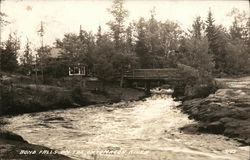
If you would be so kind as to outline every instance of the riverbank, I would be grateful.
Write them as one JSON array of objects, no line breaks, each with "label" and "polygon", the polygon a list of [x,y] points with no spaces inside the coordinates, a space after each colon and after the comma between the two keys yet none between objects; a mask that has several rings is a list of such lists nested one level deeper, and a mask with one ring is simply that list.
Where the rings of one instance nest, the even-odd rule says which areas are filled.
[{"label": "riverbank", "polygon": [[[245,77],[243,78],[222,78],[216,79],[217,84],[218,82],[219,89],[214,93],[205,98],[200,98],[184,101],[182,105],[179,106],[183,112],[189,114],[190,118],[200,121],[199,125],[195,127],[199,131],[213,133],[218,134],[222,134],[231,138],[233,138],[247,145],[250,145],[250,77]],[[192,128],[195,126],[188,126]],[[186,130],[188,127],[185,128]]]},{"label": "riverbank", "polygon": [[38,145],[31,144],[26,141],[20,136],[10,132],[6,131],[0,131],[0,147],[1,149],[0,154],[1,160],[46,160],[72,160],[72,159],[66,156],[62,155],[51,149],[50,148]]},{"label": "riverbank", "polygon": [[78,82],[71,81],[65,82],[65,86],[61,86],[38,84],[34,84],[32,80],[28,76],[17,75],[3,74],[1,80],[1,104],[0,115],[14,115],[18,114],[35,112],[46,111],[56,109],[62,109],[69,108],[80,107],[93,104],[110,103],[114,103],[122,101],[132,101],[141,99],[145,97],[144,92],[135,89],[127,88],[121,88],[117,85],[111,84],[105,84],[105,89],[101,88],[97,85],[92,87],[81,86],[77,84]]}]

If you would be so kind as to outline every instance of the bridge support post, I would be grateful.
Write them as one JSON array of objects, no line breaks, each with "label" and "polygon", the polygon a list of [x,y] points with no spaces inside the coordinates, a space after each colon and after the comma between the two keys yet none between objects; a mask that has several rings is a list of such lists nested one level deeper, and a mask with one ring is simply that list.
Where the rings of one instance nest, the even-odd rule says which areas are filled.
[{"label": "bridge support post", "polygon": [[157,87],[161,86],[161,81],[157,81]]},{"label": "bridge support post", "polygon": [[123,88],[124,86],[124,78],[123,73],[120,80],[120,87]]},{"label": "bridge support post", "polygon": [[151,84],[150,86],[150,81],[146,81],[145,87],[145,91],[146,95],[150,95],[150,88]]}]

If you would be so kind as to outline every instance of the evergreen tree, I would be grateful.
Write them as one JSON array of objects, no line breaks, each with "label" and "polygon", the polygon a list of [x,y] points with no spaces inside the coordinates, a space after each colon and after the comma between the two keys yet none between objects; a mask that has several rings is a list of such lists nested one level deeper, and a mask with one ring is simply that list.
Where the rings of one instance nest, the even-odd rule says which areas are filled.
[{"label": "evergreen tree", "polygon": [[30,43],[28,39],[27,40],[25,47],[24,53],[21,57],[20,59],[22,67],[23,67],[23,70],[26,74],[31,72],[32,68],[33,58],[32,51],[30,47]]},{"label": "evergreen tree", "polygon": [[250,53],[246,52],[246,46],[245,46],[243,41],[239,39],[235,39],[228,43],[227,43],[226,47],[226,51],[225,60],[226,64],[224,68],[224,69],[227,74],[231,74],[236,75],[250,73],[250,59],[249,54]]},{"label": "evergreen tree", "polygon": [[213,56],[213,60],[215,64],[215,69],[214,73],[218,73],[223,72],[223,67],[225,64],[225,50],[226,38],[224,30],[225,29],[221,26],[216,27],[214,23],[215,19],[214,21],[211,10],[209,10],[208,15],[206,22],[206,30],[205,30],[207,38],[208,38],[209,48],[208,52]]},{"label": "evergreen tree", "polygon": [[225,49],[227,53],[225,57],[226,66],[225,67],[225,72],[229,74],[235,74],[250,73],[250,39],[249,35],[250,31],[249,17],[244,11],[240,12],[237,8],[233,8],[229,14],[230,17],[233,17],[234,21],[233,20],[232,26],[230,26],[230,37],[225,48],[227,49]]},{"label": "evergreen tree", "polygon": [[236,38],[241,39],[242,39],[242,31],[243,29],[239,26],[238,21],[238,20],[235,16],[234,19],[232,26],[230,28],[230,34],[232,39],[238,39]]},{"label": "evergreen tree", "polygon": [[133,53],[134,49],[133,48],[133,37],[132,28],[132,24],[130,23],[126,30],[126,52],[130,54]]},{"label": "evergreen tree", "polygon": [[192,30],[190,31],[193,37],[195,37],[195,39],[201,39],[203,27],[204,23],[203,25],[203,21],[202,21],[200,16],[196,17],[193,24],[192,25]]},{"label": "evergreen tree", "polygon": [[206,22],[206,30],[205,30],[207,38],[208,38],[209,48],[209,54],[211,54],[215,55],[217,52],[217,47],[218,47],[216,43],[217,41],[217,33],[216,28],[214,24],[215,19],[214,21],[213,16],[211,10],[209,10],[208,15]]},{"label": "evergreen tree", "polygon": [[152,68],[159,68],[159,60],[162,59],[160,39],[160,27],[158,22],[155,18],[155,8],[154,8],[150,11],[151,17],[148,21],[146,26],[147,28],[147,38],[149,43],[148,44],[150,57],[153,57],[151,58],[152,62]]},{"label": "evergreen tree", "polygon": [[63,58],[67,60],[67,62],[73,64],[71,63],[77,62],[79,61],[80,55],[81,46],[79,45],[80,43],[79,36],[75,34],[71,33],[67,33],[63,36],[65,37],[61,40],[57,39],[56,42],[56,46],[57,48],[61,48],[63,50],[62,55]]},{"label": "evergreen tree", "polygon": [[1,70],[4,71],[11,72],[16,71],[16,70],[18,67],[18,63],[17,59],[18,51],[20,48],[20,43],[19,39],[15,33],[13,34],[15,35],[10,34],[8,39],[4,44],[3,42],[3,47],[1,47]]},{"label": "evergreen tree", "polygon": [[102,29],[100,25],[98,28],[98,30],[96,36],[96,40],[97,38],[96,43],[97,45],[101,45],[100,44],[102,37]]},{"label": "evergreen tree", "polygon": [[51,47],[47,45],[42,47],[41,47],[36,50],[37,54],[36,60],[37,66],[42,73],[42,81],[44,81],[44,72],[48,66],[49,64],[49,59],[48,59],[50,55]]},{"label": "evergreen tree", "polygon": [[145,18],[140,18],[140,19],[136,25],[137,38],[135,47],[135,51],[137,55],[139,58],[140,64],[142,68],[150,68],[151,64],[151,59],[149,53],[149,49],[146,34],[146,23],[144,19]]},{"label": "evergreen tree", "polygon": [[96,74],[99,79],[102,80],[103,84],[105,84],[105,82],[110,80],[114,71],[114,69],[112,63],[112,57],[114,56],[115,52],[115,47],[111,39],[107,33],[101,33],[101,27],[99,27],[97,37],[95,51],[94,53],[95,59],[94,58],[95,68]]}]

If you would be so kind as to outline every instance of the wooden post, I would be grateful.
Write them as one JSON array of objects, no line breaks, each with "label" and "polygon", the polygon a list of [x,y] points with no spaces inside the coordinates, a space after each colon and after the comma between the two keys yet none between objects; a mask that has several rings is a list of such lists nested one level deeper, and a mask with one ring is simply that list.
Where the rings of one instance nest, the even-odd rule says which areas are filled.
[{"label": "wooden post", "polygon": [[150,81],[146,81],[146,85],[145,88],[146,86],[145,91],[146,95],[150,95]]},{"label": "wooden post", "polygon": [[124,79],[124,74],[122,69],[120,84],[121,89],[123,87]]}]

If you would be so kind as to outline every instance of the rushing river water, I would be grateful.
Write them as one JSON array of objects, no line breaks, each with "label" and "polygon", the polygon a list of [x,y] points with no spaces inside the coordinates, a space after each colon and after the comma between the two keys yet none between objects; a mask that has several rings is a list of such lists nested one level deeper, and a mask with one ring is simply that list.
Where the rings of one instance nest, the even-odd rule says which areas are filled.
[{"label": "rushing river water", "polygon": [[213,160],[248,160],[249,152],[247,147],[241,147],[240,144],[221,135],[205,134],[190,134],[181,132],[179,128],[189,124],[195,124],[196,122],[188,119],[188,115],[181,113],[176,106],[180,103],[173,101],[172,96],[162,95],[155,95],[143,101],[131,102],[127,103],[123,102],[108,106],[97,107],[93,106],[63,110],[58,110],[46,112],[27,114],[6,119],[11,123],[5,126],[8,130],[12,131],[20,135],[30,143],[42,145],[55,149],[68,156],[76,160],[90,159],[103,160],[101,159],[120,160]]}]

